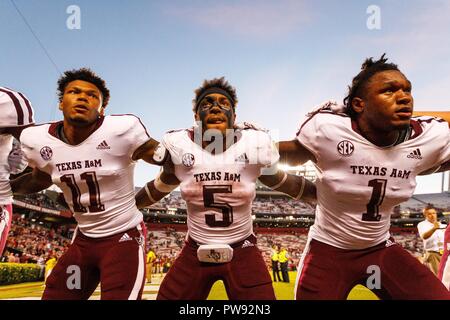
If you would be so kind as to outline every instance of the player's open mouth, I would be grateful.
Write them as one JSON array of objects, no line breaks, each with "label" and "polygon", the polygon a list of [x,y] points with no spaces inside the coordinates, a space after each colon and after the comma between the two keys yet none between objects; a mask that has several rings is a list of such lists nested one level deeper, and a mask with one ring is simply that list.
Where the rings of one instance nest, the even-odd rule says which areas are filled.
[{"label": "player's open mouth", "polygon": [[83,105],[76,105],[75,107],[74,105],[74,110],[79,111],[87,111],[90,109],[87,106]]},{"label": "player's open mouth", "polygon": [[404,108],[399,109],[395,112],[398,116],[403,117],[411,117],[412,115],[412,108],[408,107],[404,107]]},{"label": "player's open mouth", "polygon": [[221,124],[227,121],[226,120],[224,117],[211,117],[207,119],[207,123],[210,124]]}]

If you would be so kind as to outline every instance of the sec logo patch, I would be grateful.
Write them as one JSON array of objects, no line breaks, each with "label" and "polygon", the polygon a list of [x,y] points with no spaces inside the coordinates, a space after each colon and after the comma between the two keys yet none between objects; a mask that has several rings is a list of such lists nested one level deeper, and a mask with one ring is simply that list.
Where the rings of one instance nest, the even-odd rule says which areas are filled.
[{"label": "sec logo patch", "polygon": [[340,154],[344,156],[349,156],[353,153],[354,149],[354,146],[350,141],[346,140],[342,140],[344,141],[339,142],[337,146],[337,149]]},{"label": "sec logo patch", "polygon": [[40,151],[41,156],[44,160],[48,161],[52,158],[53,152],[51,148],[47,146],[44,146]]},{"label": "sec logo patch", "polygon": [[195,158],[193,154],[189,153],[187,153],[183,155],[182,160],[183,165],[187,167],[191,167],[193,166],[195,162]]}]

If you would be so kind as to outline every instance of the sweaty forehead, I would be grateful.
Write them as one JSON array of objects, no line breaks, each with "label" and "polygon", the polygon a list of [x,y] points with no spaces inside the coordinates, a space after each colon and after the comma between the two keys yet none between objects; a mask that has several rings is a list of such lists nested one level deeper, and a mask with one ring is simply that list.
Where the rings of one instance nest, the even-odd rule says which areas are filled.
[{"label": "sweaty forehead", "polygon": [[228,100],[228,99],[225,95],[218,93],[212,93],[207,95],[206,94],[205,98],[207,97],[216,99],[220,99],[224,98]]},{"label": "sweaty forehead", "polygon": [[66,90],[72,88],[77,88],[86,91],[94,91],[100,93],[100,91],[97,87],[97,86],[89,82],[81,80],[76,80],[69,82],[66,87]]},{"label": "sweaty forehead", "polygon": [[385,70],[387,71],[382,71],[378,72],[371,77],[368,82],[368,84],[372,85],[376,84],[397,83],[406,83],[410,84],[409,80],[408,80],[404,74],[399,71],[395,70]]}]

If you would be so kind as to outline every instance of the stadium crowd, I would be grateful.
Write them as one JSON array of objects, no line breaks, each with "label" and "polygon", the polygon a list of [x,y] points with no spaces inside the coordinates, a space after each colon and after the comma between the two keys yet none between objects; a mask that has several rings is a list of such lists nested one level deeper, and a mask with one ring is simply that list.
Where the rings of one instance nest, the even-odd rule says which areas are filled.
[{"label": "stadium crowd", "polygon": [[[5,261],[4,257],[8,257],[8,262],[32,263],[36,263],[41,259],[47,260],[56,255],[57,250],[58,251],[64,252],[70,244],[70,239],[66,237],[68,233],[67,226],[60,226],[55,229],[54,228],[48,229],[28,219],[14,213],[10,232],[6,246],[7,250],[5,250],[2,260]],[[11,253],[20,260],[10,261]]]}]

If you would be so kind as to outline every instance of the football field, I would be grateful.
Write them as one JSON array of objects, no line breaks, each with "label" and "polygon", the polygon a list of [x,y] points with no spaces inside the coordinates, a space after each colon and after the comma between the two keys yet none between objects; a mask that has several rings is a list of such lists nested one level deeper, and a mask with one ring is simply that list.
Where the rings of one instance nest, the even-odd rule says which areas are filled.
[{"label": "football field", "polygon": [[[31,282],[29,283],[25,283],[0,287],[0,299],[4,299],[37,300],[41,298],[44,288],[44,282]],[[290,283],[278,282],[274,282],[273,284],[276,296],[278,300],[293,300],[294,296],[294,281],[296,276],[296,272],[290,272]],[[146,284],[143,294],[143,300],[155,300],[159,287],[159,285],[163,278],[161,275],[153,275],[151,284]],[[348,300],[374,300],[378,298],[373,293],[363,286],[356,286],[349,295]],[[208,300],[228,300],[227,295],[222,281],[218,281],[214,285],[208,297]],[[90,299],[92,300],[96,300],[100,299],[100,287],[98,287]]]}]

